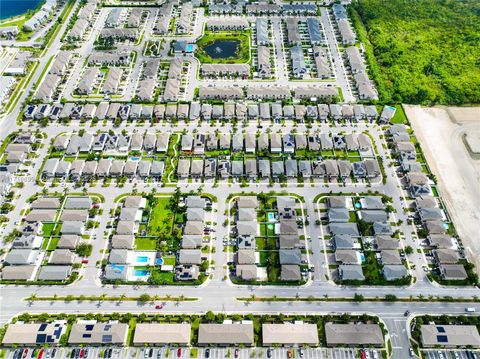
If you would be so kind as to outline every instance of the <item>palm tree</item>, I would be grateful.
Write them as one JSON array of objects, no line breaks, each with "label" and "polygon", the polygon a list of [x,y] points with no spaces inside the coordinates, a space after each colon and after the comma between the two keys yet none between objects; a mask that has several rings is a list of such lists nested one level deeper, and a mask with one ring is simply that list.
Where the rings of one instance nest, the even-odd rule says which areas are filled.
[{"label": "palm tree", "polygon": [[100,302],[105,301],[106,297],[107,299],[107,294],[106,293],[102,293],[101,297],[100,295],[100,301],[99,299]]}]

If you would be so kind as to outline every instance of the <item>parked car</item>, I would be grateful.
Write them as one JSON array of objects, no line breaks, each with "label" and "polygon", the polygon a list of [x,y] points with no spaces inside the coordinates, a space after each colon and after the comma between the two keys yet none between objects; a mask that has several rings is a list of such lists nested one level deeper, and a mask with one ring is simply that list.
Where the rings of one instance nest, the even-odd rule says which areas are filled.
[{"label": "parked car", "polygon": [[177,357],[179,357],[179,359],[182,355],[182,348],[178,348],[177,353]]},{"label": "parked car", "polygon": [[210,349],[207,348],[205,351],[205,358],[209,358],[210,354]]}]

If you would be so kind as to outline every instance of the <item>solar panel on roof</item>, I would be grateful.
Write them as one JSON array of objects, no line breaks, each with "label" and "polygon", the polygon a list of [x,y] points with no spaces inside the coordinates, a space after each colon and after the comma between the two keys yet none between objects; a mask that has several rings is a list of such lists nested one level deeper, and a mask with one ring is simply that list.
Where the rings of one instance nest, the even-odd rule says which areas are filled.
[{"label": "solar panel on roof", "polygon": [[437,331],[440,333],[445,333],[445,331],[444,327],[436,327]]},{"label": "solar panel on roof", "polygon": [[86,333],[81,336],[84,338],[91,338],[92,335],[89,333],[88,334]]},{"label": "solar panel on roof", "polygon": [[85,330],[91,331],[92,329],[93,331],[94,325],[92,324],[88,324],[85,326]]},{"label": "solar panel on roof", "polygon": [[46,329],[47,325],[46,323],[42,323],[39,328],[38,331],[44,331]]},{"label": "solar panel on roof", "polygon": [[103,343],[107,343],[112,342],[112,335],[103,335],[102,337],[102,341]]},{"label": "solar panel on roof", "polygon": [[448,337],[445,335],[438,335],[437,338],[437,342],[440,343],[447,343],[448,341]]},{"label": "solar panel on roof", "polygon": [[36,343],[45,343],[46,339],[46,334],[37,334],[36,341]]}]

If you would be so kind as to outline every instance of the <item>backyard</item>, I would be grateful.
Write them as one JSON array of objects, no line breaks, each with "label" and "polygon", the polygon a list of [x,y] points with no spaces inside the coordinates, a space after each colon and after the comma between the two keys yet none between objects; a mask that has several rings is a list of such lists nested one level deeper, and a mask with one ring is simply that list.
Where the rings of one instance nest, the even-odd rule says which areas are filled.
[{"label": "backyard", "polygon": [[147,234],[150,236],[161,236],[170,235],[172,232],[175,215],[172,208],[170,204],[170,197],[155,197],[151,204],[151,209],[150,216],[147,227]]}]

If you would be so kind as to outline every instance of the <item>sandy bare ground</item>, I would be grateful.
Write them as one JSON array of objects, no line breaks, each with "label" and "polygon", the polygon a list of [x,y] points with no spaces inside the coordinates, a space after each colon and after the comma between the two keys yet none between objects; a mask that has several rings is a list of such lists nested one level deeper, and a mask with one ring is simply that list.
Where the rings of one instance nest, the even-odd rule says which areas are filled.
[{"label": "sandy bare ground", "polygon": [[480,161],[471,158],[462,140],[462,134],[480,131],[480,108],[424,108],[417,106],[404,106],[406,114],[410,121],[432,171],[436,176],[440,193],[462,241],[466,249],[467,256],[476,266],[478,273],[480,269]]}]

